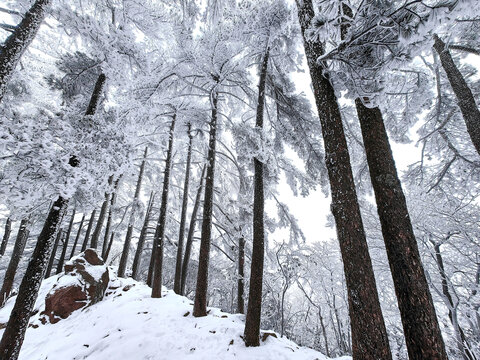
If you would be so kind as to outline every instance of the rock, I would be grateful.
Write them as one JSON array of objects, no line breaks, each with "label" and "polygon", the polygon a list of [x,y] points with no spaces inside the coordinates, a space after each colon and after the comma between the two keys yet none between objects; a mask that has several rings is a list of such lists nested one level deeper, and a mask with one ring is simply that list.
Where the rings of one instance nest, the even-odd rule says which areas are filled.
[{"label": "rock", "polygon": [[50,323],[55,323],[62,319],[66,318],[74,311],[96,303],[102,300],[109,283],[109,273],[107,267],[102,260],[93,249],[87,249],[86,251],[78,255],[64,265],[65,272],[59,277],[58,281],[47,295],[45,302],[45,311],[41,313],[49,318]]},{"label": "rock", "polygon": [[262,342],[265,342],[269,336],[271,336],[275,338],[278,338],[276,334],[272,332],[264,332],[261,334],[262,340]]}]

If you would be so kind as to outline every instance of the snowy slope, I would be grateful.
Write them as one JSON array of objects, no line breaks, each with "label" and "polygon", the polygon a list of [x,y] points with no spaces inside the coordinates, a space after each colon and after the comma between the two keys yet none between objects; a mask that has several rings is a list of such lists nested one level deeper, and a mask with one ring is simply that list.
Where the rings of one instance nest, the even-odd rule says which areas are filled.
[{"label": "snowy slope", "polygon": [[[328,359],[320,353],[310,349],[299,347],[289,340],[270,337],[257,348],[246,348],[240,337],[243,332],[243,315],[230,315],[212,307],[208,316],[203,318],[195,318],[191,315],[192,303],[189,299],[177,295],[164,289],[164,297],[160,299],[150,298],[151,289],[145,285],[129,279],[115,279],[110,284],[116,290],[108,290],[104,300],[90,307],[74,312],[70,317],[55,324],[41,325],[38,314],[33,317],[20,356],[20,360],[58,360],[81,359],[101,360],[120,359],[149,359],[153,360],[202,359],[266,359],[283,360],[281,359],[323,360]],[[43,282],[36,309],[43,309],[45,296],[57,280],[56,275]],[[0,323],[6,323],[14,301],[13,297],[0,312]]]}]

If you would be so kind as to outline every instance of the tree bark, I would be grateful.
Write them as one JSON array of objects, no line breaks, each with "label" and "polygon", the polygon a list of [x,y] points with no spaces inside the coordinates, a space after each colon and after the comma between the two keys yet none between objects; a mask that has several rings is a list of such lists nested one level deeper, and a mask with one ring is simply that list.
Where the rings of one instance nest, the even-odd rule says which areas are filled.
[{"label": "tree bark", "polygon": [[187,213],[188,199],[189,185],[190,173],[192,150],[192,145],[193,137],[191,133],[191,125],[189,122],[187,126],[188,127],[187,132],[189,139],[187,154],[187,159],[185,173],[181,214],[180,220],[179,237],[177,250],[176,261],[174,284],[174,292],[177,294],[181,294],[181,277],[182,265],[183,251],[185,232],[186,217]]},{"label": "tree bark", "polygon": [[73,224],[76,212],[76,210],[74,207],[72,214],[67,231],[65,235],[65,238],[63,242],[63,246],[62,250],[57,266],[56,270],[56,274],[60,274],[63,270],[63,266],[65,259],[69,241],[73,226]]},{"label": "tree bark", "polygon": [[53,242],[69,201],[59,196],[51,208],[42,230],[37,240],[35,248],[20,286],[16,300],[4,333],[0,342],[0,359],[16,360],[18,358],[30,317],[33,310],[38,293],[46,268],[47,262],[51,253]]},{"label": "tree bark", "polygon": [[447,75],[448,79],[457,99],[458,105],[462,113],[469,135],[478,154],[480,155],[480,111],[476,103],[475,99],[471,90],[452,58],[451,54],[446,45],[435,33],[434,35],[434,48],[439,55],[442,66]]},{"label": "tree bark", "polygon": [[[259,346],[261,311],[264,261],[264,242],[265,238],[264,221],[264,174],[263,163],[256,156],[254,159],[254,191],[253,214],[253,233],[252,254],[250,278],[249,296],[244,333],[244,341],[247,346]],[[269,57],[269,48],[267,48],[264,57],[262,66],[260,72],[258,100],[256,116],[256,127],[257,131],[263,132],[265,97],[265,89]],[[283,320],[282,322],[282,336],[283,334]],[[264,136],[261,132],[261,140]]]},{"label": "tree bark", "polygon": [[75,240],[73,245],[72,248],[70,256],[71,259],[74,256],[77,244],[79,239],[81,235],[81,232],[85,218],[85,214],[83,214],[82,217],[81,221],[79,225]]},{"label": "tree bark", "polygon": [[169,140],[166,160],[164,174],[160,213],[155,233],[152,251],[152,255],[154,259],[152,283],[152,298],[161,298],[163,267],[163,260],[164,244],[166,221],[168,202],[169,188],[171,167],[173,151],[174,137],[174,133],[176,121],[176,114],[174,114],[171,123],[169,134]]},{"label": "tree bark", "polygon": [[[96,250],[97,249],[100,236],[104,221],[106,216],[107,216],[107,212],[108,206],[110,202],[110,198],[111,194],[107,192],[106,192],[104,196],[104,200],[102,204],[98,219],[94,230],[92,235],[90,247]],[[110,176],[108,182],[110,186],[113,180],[113,176]]]},{"label": "tree bark", "polygon": [[139,281],[140,270],[141,262],[141,257],[143,250],[145,242],[149,224],[150,219],[154,201],[155,194],[151,191],[150,197],[145,216],[143,225],[141,231],[137,245],[136,253],[135,254],[132,269],[132,275],[133,279]]},{"label": "tree bark", "polygon": [[188,267],[193,241],[195,230],[198,210],[200,206],[202,190],[203,190],[203,182],[206,170],[206,165],[203,165],[202,171],[193,208],[192,211],[188,234],[185,248],[185,252],[182,264],[181,281],[181,295],[185,295],[185,290],[186,282],[188,271]]},{"label": "tree bark", "polygon": [[83,252],[86,250],[89,240],[95,218],[96,213],[96,209],[94,209],[91,214],[87,229],[83,243],[81,248],[81,252]]},{"label": "tree bark", "polygon": [[59,243],[60,242],[63,235],[63,229],[60,229],[57,233],[54,244],[53,248],[48,264],[46,272],[44,277],[45,279],[51,276],[51,272],[53,267]]},{"label": "tree bark", "polygon": [[139,200],[141,188],[142,181],[147,157],[148,147],[146,147],[144,151],[144,156],[140,168],[139,175],[137,181],[136,188],[132,205],[132,209],[128,224],[127,232],[122,253],[118,270],[118,277],[125,277],[126,270],[131,241],[135,219],[135,209]]},{"label": "tree bark", "polygon": [[447,359],[446,352],[441,332],[436,315],[435,309],[424,271],[401,183],[399,179],[380,108],[366,108],[358,97],[355,101],[363,138],[371,180],[375,195],[379,217],[397,297],[408,351],[410,358],[415,358],[421,355],[421,359]]},{"label": "tree bark", "polygon": [[197,317],[206,316],[207,312],[208,271],[212,223],[213,200],[214,194],[215,159],[216,151],[217,112],[218,102],[218,95],[215,89],[211,93],[212,114],[211,115],[209,145],[207,160],[207,164],[203,210],[203,216],[200,249],[195,298],[193,312],[193,316]]},{"label": "tree bark", "polygon": [[312,0],[303,0],[303,4],[297,3],[299,20],[304,41],[304,46],[313,86],[314,95],[321,124],[326,156],[326,165],[330,181],[332,200],[331,209],[335,219],[338,238],[342,255],[347,288],[352,334],[352,346],[353,358],[365,360],[392,359],[383,317],[380,306],[371,260],[368,249],[353,178],[348,149],[343,127],[341,115],[334,89],[330,81],[325,65],[316,60],[325,53],[322,43],[310,40],[306,34],[311,22],[315,15]]},{"label": "tree bark", "polygon": [[116,181],[114,187],[114,191],[111,196],[110,201],[110,205],[105,230],[104,239],[102,247],[102,258],[106,261],[107,256],[106,258],[107,249],[109,244],[110,232],[113,214],[113,208],[115,204],[119,185],[120,181],[120,176]]},{"label": "tree bark", "polygon": [[115,236],[115,232],[112,232],[108,244],[105,255],[104,260],[106,262],[110,253],[113,242]]},{"label": "tree bark", "polygon": [[52,0],[37,0],[27,12],[18,26],[16,26],[12,34],[8,37],[0,48],[0,103],[1,103],[6,90],[7,85],[21,57],[36,35],[40,26],[46,15],[46,12]]},{"label": "tree bark", "polygon": [[2,287],[0,291],[0,304],[3,306],[8,298],[12,289],[14,281],[18,266],[22,256],[28,237],[28,219],[22,219],[18,231],[14,246],[9,263],[7,269],[5,273],[4,280]]},{"label": "tree bark", "polygon": [[10,218],[8,217],[6,220],[5,226],[5,230],[4,234],[0,248],[0,256],[3,256],[5,253],[9,238],[10,238],[11,230],[11,225],[12,223]]}]

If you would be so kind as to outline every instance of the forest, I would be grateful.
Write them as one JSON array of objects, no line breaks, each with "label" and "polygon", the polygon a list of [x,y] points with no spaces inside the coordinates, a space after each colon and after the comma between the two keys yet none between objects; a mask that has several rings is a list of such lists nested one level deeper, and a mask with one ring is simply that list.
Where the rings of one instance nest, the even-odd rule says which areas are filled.
[{"label": "forest", "polygon": [[[141,297],[155,308],[181,298],[190,309],[182,316],[197,327],[198,320],[239,314],[241,333],[231,343],[238,352],[259,351],[284,338],[329,357],[362,360],[395,359],[480,360],[480,2],[473,0],[1,0],[0,13],[0,360],[32,359],[109,359],[102,355],[57,354],[22,355],[22,351],[44,351],[31,345],[36,330],[74,321],[73,310],[86,313],[124,293],[130,300],[144,288]],[[160,338],[154,354],[144,359],[173,359]],[[57,312],[69,301],[75,308],[64,316]],[[250,359],[281,359],[265,352]],[[173,337],[180,329],[170,328]]]}]

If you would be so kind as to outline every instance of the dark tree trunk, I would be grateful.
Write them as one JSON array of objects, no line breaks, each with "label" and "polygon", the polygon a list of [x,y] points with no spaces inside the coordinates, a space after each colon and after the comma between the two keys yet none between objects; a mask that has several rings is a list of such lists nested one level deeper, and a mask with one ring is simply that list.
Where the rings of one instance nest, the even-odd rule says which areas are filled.
[{"label": "dark tree trunk", "polygon": [[103,92],[106,80],[106,77],[103,73],[98,76],[93,92],[91,96],[90,101],[85,114],[87,116],[91,116],[95,114],[98,107],[100,103],[100,98]]},{"label": "dark tree trunk", "polygon": [[239,238],[238,247],[238,269],[237,292],[237,313],[244,314],[244,291],[245,293],[244,286],[244,277],[245,255],[245,239],[243,235]]},{"label": "dark tree trunk", "polygon": [[453,60],[452,56],[445,43],[435,34],[434,37],[434,48],[439,55],[443,69],[446,73],[452,88],[457,98],[458,105],[461,111],[470,137],[478,154],[480,154],[480,111],[470,88]]},{"label": "dark tree trunk", "polygon": [[[253,231],[252,254],[250,278],[249,295],[244,334],[244,339],[246,346],[259,346],[261,311],[264,261],[264,239],[265,235],[264,224],[264,174],[263,163],[258,158],[254,158],[254,190],[253,213]],[[256,116],[256,130],[263,132],[265,98],[265,87],[268,68],[269,54],[269,48],[267,48],[264,57],[262,66],[260,72],[258,100]],[[283,334],[283,320],[282,322],[282,336]],[[282,310],[282,319],[283,317],[283,308]]]},{"label": "dark tree trunk", "polygon": [[12,223],[10,218],[7,218],[6,221],[5,226],[5,230],[4,234],[0,248],[0,256],[3,256],[5,253],[9,238],[10,238],[11,230],[11,225]]},{"label": "dark tree trunk", "polygon": [[72,247],[72,252],[71,250],[70,258],[72,258],[74,256],[76,248],[79,238],[80,238],[83,225],[85,218],[85,214],[83,214],[82,217],[81,221],[79,225],[78,229],[74,243]]},{"label": "dark tree trunk", "polygon": [[139,200],[141,188],[142,181],[145,167],[148,147],[146,147],[144,153],[143,159],[140,168],[139,175],[137,181],[136,188],[132,205],[132,210],[128,225],[127,232],[122,253],[118,270],[118,277],[125,277],[126,270],[131,241],[134,226],[135,218],[134,220],[136,206]]},{"label": "dark tree trunk", "polygon": [[7,85],[21,57],[26,49],[34,39],[41,24],[44,19],[51,0],[37,0],[27,12],[18,26],[16,26],[14,32],[8,37],[0,48],[0,104],[5,93]]},{"label": "dark tree trunk", "polygon": [[81,248],[81,252],[84,252],[86,249],[89,241],[90,235],[93,227],[94,219],[95,221],[96,210],[93,210],[90,217],[87,229],[83,243]]},{"label": "dark tree trunk", "polygon": [[363,138],[371,180],[374,191],[384,239],[397,297],[408,351],[410,358],[433,359],[447,359],[446,353],[434,306],[421,260],[416,239],[413,230],[405,198],[397,172],[380,108],[366,108],[358,97],[355,101]]},{"label": "dark tree trunk", "polygon": [[[106,216],[107,216],[107,212],[108,206],[110,202],[110,196],[112,196],[113,195],[107,192],[106,192],[104,196],[104,200],[102,204],[98,219],[94,230],[92,235],[90,248],[97,249],[104,221]],[[113,180],[113,176],[110,176],[110,177],[108,182],[110,186]]]},{"label": "dark tree trunk", "polygon": [[111,225],[112,221],[113,214],[113,210],[116,200],[119,185],[120,181],[120,176],[116,181],[114,187],[114,191],[111,196],[110,201],[110,205],[105,230],[104,239],[102,247],[102,257],[106,262],[106,255],[109,242]]},{"label": "dark tree trunk", "polygon": [[193,314],[196,317],[207,316],[207,310],[208,273],[209,261],[209,257],[211,237],[214,188],[215,165],[216,145],[217,117],[218,95],[214,89],[211,95],[212,109],[210,128],[209,148],[208,149],[204,199],[200,249],[196,287],[195,299],[194,303]]},{"label": "dark tree trunk", "polygon": [[175,125],[176,121],[176,114],[174,114],[171,123],[169,134],[169,140],[166,160],[164,174],[161,202],[160,213],[154,237],[152,252],[152,255],[154,259],[152,283],[152,298],[160,298],[161,294],[163,269],[163,262],[164,242],[168,201],[170,176],[173,150]]},{"label": "dark tree trunk", "polygon": [[4,277],[4,281],[0,293],[0,304],[3,306],[10,294],[14,281],[18,266],[20,261],[27,241],[28,235],[28,228],[27,230],[28,223],[28,219],[23,219],[20,224],[14,246],[8,266]]},{"label": "dark tree trunk", "polygon": [[72,214],[67,231],[65,235],[65,238],[63,242],[63,246],[62,250],[57,266],[56,270],[56,274],[60,274],[63,270],[63,266],[65,259],[69,241],[73,226],[75,216],[76,212],[76,210],[74,207]]},{"label": "dark tree trunk", "polygon": [[147,233],[152,210],[153,207],[155,194],[152,191],[151,193],[145,216],[144,221],[139,238],[132,268],[132,276],[134,280],[139,280],[141,261],[141,257],[143,250]]},{"label": "dark tree trunk", "polygon": [[18,358],[30,317],[34,307],[37,298],[40,285],[45,272],[48,260],[51,254],[52,246],[68,202],[65,198],[59,197],[54,203],[50,210],[42,230],[37,240],[35,248],[20,286],[16,300],[4,333],[0,342],[0,359],[16,360]]},{"label": "dark tree trunk", "polygon": [[298,4],[298,15],[304,42],[304,46],[311,77],[319,117],[321,123],[326,155],[326,164],[329,177],[332,197],[331,209],[335,219],[338,237],[344,265],[344,270],[348,294],[349,312],[351,321],[353,358],[365,360],[392,359],[385,326],[380,306],[371,260],[368,249],[353,178],[348,149],[343,127],[341,115],[335,92],[325,68],[324,64],[317,62],[318,57],[324,54],[324,49],[321,43],[309,40],[305,33],[315,15],[312,0],[303,0],[303,5]]},{"label": "dark tree trunk", "polygon": [[179,232],[179,236],[176,259],[176,263],[174,283],[174,292],[177,294],[181,294],[181,277],[182,265],[183,251],[187,210],[188,200],[189,185],[190,173],[191,162],[192,148],[192,142],[193,138],[191,132],[191,125],[189,122],[187,131],[189,139],[187,154],[187,159],[185,173],[181,214]]},{"label": "dark tree trunk", "polygon": [[105,255],[104,260],[106,262],[110,253],[113,242],[115,236],[115,232],[112,232],[108,244]]},{"label": "dark tree trunk", "polygon": [[48,263],[47,270],[46,270],[44,278],[47,278],[51,276],[51,272],[54,264],[55,258],[57,252],[58,246],[62,238],[63,234],[63,229],[60,229],[57,233],[54,244],[52,252]]},{"label": "dark tree trunk", "polygon": [[203,165],[202,171],[193,208],[192,211],[188,234],[185,248],[185,252],[182,264],[181,281],[181,295],[185,295],[185,288],[188,271],[188,266],[190,258],[193,241],[195,230],[198,210],[200,206],[202,190],[203,190],[203,181],[205,174],[206,169],[206,165]]},{"label": "dark tree trunk", "polygon": [[442,286],[442,292],[447,303],[448,315],[454,329],[456,337],[456,344],[464,360],[477,360],[477,358],[472,350],[470,345],[465,336],[464,332],[462,328],[458,322],[457,310],[450,292],[446,273],[440,247],[441,247],[441,243],[436,243],[432,241],[432,243],[434,246],[436,261],[437,266],[440,273],[441,280]]}]

